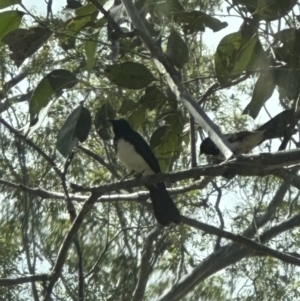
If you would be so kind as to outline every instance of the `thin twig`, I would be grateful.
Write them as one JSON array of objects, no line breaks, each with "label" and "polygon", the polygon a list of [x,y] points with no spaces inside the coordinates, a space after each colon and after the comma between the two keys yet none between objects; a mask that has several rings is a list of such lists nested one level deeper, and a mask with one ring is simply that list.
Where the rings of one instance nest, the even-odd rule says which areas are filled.
[{"label": "thin twig", "polygon": [[[222,213],[219,207],[220,202],[222,197],[222,191],[220,187],[214,182],[216,181],[213,181],[211,182],[214,188],[217,191],[218,195],[215,204],[215,209],[217,212],[220,222],[220,229],[224,230],[224,221]],[[215,246],[214,250],[217,251],[221,246],[221,237],[217,237]]]},{"label": "thin twig", "polygon": [[152,254],[153,245],[153,241],[157,238],[161,231],[162,227],[158,225],[154,229],[149,232],[145,239],[142,252],[142,256],[140,265],[140,269],[139,273],[138,280],[136,287],[134,291],[132,301],[140,301],[144,300],[144,296],[146,287],[150,273],[153,267],[151,266],[150,262]]}]

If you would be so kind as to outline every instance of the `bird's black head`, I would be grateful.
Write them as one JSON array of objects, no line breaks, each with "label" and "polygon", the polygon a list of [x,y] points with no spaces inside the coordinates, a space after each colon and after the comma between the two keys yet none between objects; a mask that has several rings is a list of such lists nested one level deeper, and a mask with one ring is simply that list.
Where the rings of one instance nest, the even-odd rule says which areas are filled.
[{"label": "bird's black head", "polygon": [[126,120],[121,118],[122,119],[108,119],[108,120],[112,125],[114,133],[116,136],[126,132],[132,130],[131,126],[130,125]]},{"label": "bird's black head", "polygon": [[217,156],[221,153],[220,152],[219,150],[213,142],[208,136],[207,138],[203,140],[200,146],[200,155],[203,154]]}]

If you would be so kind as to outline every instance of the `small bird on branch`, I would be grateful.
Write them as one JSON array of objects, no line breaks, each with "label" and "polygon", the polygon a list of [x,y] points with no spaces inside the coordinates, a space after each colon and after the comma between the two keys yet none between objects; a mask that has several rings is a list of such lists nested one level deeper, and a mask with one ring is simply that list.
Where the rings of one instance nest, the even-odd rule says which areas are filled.
[{"label": "small bird on branch", "polygon": [[[267,140],[271,139],[280,138],[284,138],[283,143],[291,138],[291,137],[295,132],[295,126],[299,117],[295,115],[294,110],[285,110],[277,115],[261,126],[254,131],[242,131],[234,133],[226,134],[224,135],[232,145],[235,153],[238,154],[244,154],[249,152],[257,146]],[[202,142],[200,146],[200,155],[202,154],[211,155],[217,157],[221,154],[220,151],[211,139],[207,136]],[[285,149],[282,143],[280,150]]]},{"label": "small bird on branch", "polygon": [[[149,145],[139,133],[133,130],[129,123],[123,119],[110,119],[113,129],[115,135],[114,140],[114,144],[117,155],[118,158],[133,175],[138,176],[143,175],[143,176],[156,174],[161,172],[159,164]],[[178,225],[181,221],[180,213],[168,192],[164,183],[159,183],[157,184],[146,186],[149,190],[154,213],[156,219],[161,225],[166,226],[172,222]]]}]

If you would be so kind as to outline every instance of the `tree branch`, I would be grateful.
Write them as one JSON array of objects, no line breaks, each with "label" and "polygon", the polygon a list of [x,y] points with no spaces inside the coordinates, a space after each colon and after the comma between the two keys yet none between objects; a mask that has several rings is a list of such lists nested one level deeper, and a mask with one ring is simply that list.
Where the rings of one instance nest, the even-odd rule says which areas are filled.
[{"label": "tree branch", "polygon": [[47,274],[36,274],[34,275],[30,275],[17,278],[13,279],[5,278],[0,278],[0,286],[11,286],[16,285],[33,282],[38,281],[47,281],[51,279],[51,276]]},{"label": "tree branch", "polygon": [[26,144],[30,146],[31,147],[45,159],[60,177],[62,176],[62,174],[60,170],[58,168],[53,160],[40,148],[34,143],[25,136],[24,136],[15,129],[4,120],[5,119],[0,118],[0,123],[4,125],[9,131],[17,137],[26,142]]},{"label": "tree branch", "polygon": [[95,202],[99,198],[100,194],[94,192],[86,201],[83,205],[82,208],[74,221],[61,246],[58,254],[56,260],[55,264],[51,273],[51,280],[49,283],[44,300],[44,301],[48,300],[52,292],[53,288],[59,277],[66,259],[68,250],[76,235],[84,219],[88,212],[92,209]]},{"label": "tree branch", "polygon": [[[222,247],[217,251],[212,253],[199,264],[188,274],[172,287],[169,291],[156,300],[161,301],[179,301],[192,290],[202,281],[219,271],[235,263],[248,256],[267,255],[271,256],[283,261],[299,266],[300,260],[295,257],[272,249],[244,237],[240,235],[236,235],[209,225],[183,217],[182,218],[182,222],[211,234],[230,239],[243,245],[243,247],[235,243]],[[260,237],[261,242],[264,243],[283,232],[300,226],[300,215],[298,214],[290,219],[264,232]]]},{"label": "tree branch", "polygon": [[[39,197],[43,199],[48,199],[65,200],[65,194],[63,193],[44,190],[43,188],[31,188],[26,186],[22,184],[17,184],[4,180],[0,180],[0,185],[4,185],[14,189],[23,191],[35,196]],[[146,200],[149,196],[149,191],[144,191],[143,190],[136,192],[132,193],[116,194],[112,194],[104,195],[97,199],[97,203],[109,202],[116,201],[142,201]],[[200,180],[194,182],[185,186],[181,186],[173,188],[167,188],[170,194],[175,195],[179,195],[195,190],[199,190],[203,189],[208,185],[209,181],[209,177],[205,177]],[[85,201],[88,197],[88,195],[83,195],[69,194],[70,199],[74,201],[81,202]]]},{"label": "tree branch", "polygon": [[248,227],[243,233],[243,236],[250,238],[254,236],[258,228],[260,228],[264,226],[274,215],[277,209],[282,203],[284,199],[285,193],[289,190],[290,186],[291,185],[287,182],[283,182],[279,188],[278,189],[275,195],[272,200],[267,207],[264,213],[259,215],[255,217],[255,219]]},{"label": "tree branch", "polygon": [[[195,228],[197,228],[210,234],[229,239],[239,244],[247,247],[258,253],[276,258],[284,262],[300,266],[300,260],[294,257],[283,253],[263,245],[256,242],[245,237],[241,235],[232,233],[207,224],[202,223],[192,219],[182,216],[182,222]],[[272,228],[274,232],[271,237],[269,232],[267,236],[261,235],[260,239],[262,243],[267,241],[279,234],[279,228],[281,233],[289,229],[300,226],[300,214],[297,214],[290,219],[284,222],[278,226]]]},{"label": "tree branch", "polygon": [[157,226],[149,232],[145,239],[142,252],[142,256],[140,266],[140,270],[139,275],[138,282],[134,291],[132,301],[142,301],[144,298],[145,291],[149,276],[151,272],[152,268],[150,262],[152,254],[153,245],[153,241],[157,238],[161,231],[162,227],[161,226]]},{"label": "tree branch", "polygon": [[125,181],[121,181],[117,183],[106,184],[96,187],[85,187],[75,184],[70,184],[75,191],[86,192],[98,192],[102,194],[120,190],[164,182],[174,182],[184,180],[191,178],[198,178],[202,176],[208,176],[212,177],[221,176],[233,176],[237,175],[244,176],[264,176],[272,174],[282,177],[291,184],[300,189],[300,178],[297,176],[284,170],[280,170],[281,167],[286,167],[293,166],[300,163],[300,150],[293,150],[289,151],[268,153],[262,153],[254,155],[247,155],[239,157],[221,164],[209,165],[202,166],[197,168],[164,174],[158,174]]},{"label": "tree branch", "polygon": [[107,163],[104,159],[90,150],[80,145],[79,144],[78,149],[79,149],[87,155],[89,156],[106,168],[108,171],[118,179],[122,178],[121,177],[116,171],[111,164]]}]

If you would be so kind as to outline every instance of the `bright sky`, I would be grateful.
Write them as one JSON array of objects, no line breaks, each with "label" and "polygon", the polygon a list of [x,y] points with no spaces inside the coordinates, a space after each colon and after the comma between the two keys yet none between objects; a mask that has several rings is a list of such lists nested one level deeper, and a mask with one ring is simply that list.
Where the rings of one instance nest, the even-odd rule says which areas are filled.
[{"label": "bright sky", "polygon": [[[25,7],[29,9],[33,8],[40,12],[45,12],[46,14],[47,5],[45,1],[43,0],[23,0],[22,2]],[[55,11],[62,10],[62,7],[65,6],[67,1],[65,0],[53,0],[52,8],[54,12]]]}]

